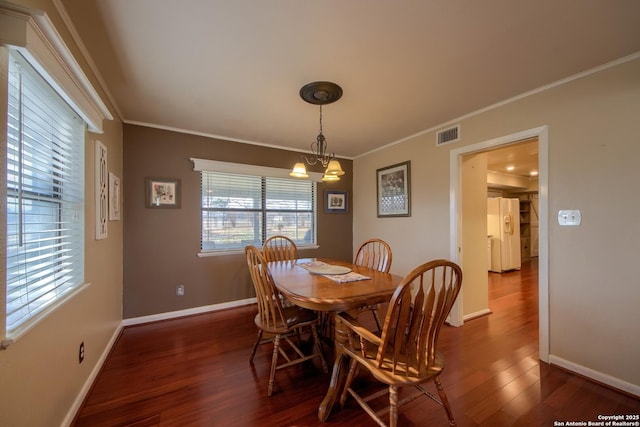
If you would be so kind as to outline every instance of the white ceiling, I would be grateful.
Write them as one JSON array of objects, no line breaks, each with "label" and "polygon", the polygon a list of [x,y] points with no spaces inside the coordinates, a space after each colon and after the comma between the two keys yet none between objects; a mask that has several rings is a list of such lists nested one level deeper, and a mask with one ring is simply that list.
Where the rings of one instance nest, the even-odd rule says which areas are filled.
[{"label": "white ceiling", "polygon": [[487,157],[487,170],[509,175],[515,175],[530,178],[533,172],[539,172],[538,161],[538,141],[535,137],[533,140],[527,140],[501,148],[494,149],[489,151]]},{"label": "white ceiling", "polygon": [[433,0],[429,1],[349,0],[61,0],[122,121],[306,151],[318,132],[319,108],[300,99],[299,90],[306,83],[322,80],[337,82],[345,92],[340,100],[323,108],[323,129],[330,149],[343,156],[351,158],[451,121],[463,115],[640,51],[640,1],[636,0]]}]

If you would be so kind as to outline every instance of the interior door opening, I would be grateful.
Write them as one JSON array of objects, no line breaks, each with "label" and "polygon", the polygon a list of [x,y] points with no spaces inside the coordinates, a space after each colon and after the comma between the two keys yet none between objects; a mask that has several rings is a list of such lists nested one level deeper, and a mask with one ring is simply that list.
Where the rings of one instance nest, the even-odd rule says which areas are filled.
[{"label": "interior door opening", "polygon": [[[548,216],[547,212],[548,164],[548,134],[547,127],[543,126],[514,134],[452,150],[450,155],[451,171],[451,207],[450,211],[451,219],[451,258],[463,266],[473,264],[473,260],[482,258],[486,261],[486,235],[484,239],[483,249],[472,249],[480,247],[477,242],[469,242],[468,231],[465,235],[465,213],[463,207],[465,176],[463,164],[466,155],[485,153],[503,147],[535,138],[538,142],[538,207],[539,211],[538,242],[538,267],[539,285],[538,289],[539,323],[539,358],[548,363],[549,348],[548,274]],[[464,305],[470,297],[464,298],[463,293],[473,292],[474,274],[464,278],[468,287],[464,286],[451,314],[450,323],[456,326],[464,324],[466,314]],[[480,273],[481,267],[468,268],[478,276],[483,273],[486,277],[485,288],[488,313],[488,282],[487,271]],[[472,226],[466,225],[467,231]],[[483,314],[480,310],[477,314]],[[481,277],[478,281],[482,283]]]}]

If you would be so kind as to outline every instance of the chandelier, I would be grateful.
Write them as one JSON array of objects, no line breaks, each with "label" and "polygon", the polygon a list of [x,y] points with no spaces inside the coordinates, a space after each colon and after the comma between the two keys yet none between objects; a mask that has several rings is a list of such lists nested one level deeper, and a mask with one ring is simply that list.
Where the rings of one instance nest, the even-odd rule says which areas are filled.
[{"label": "chandelier", "polygon": [[[341,87],[334,83],[321,81],[307,84],[300,89],[300,95],[302,99],[309,103],[320,106],[319,131],[315,141],[311,143],[312,156],[303,155],[305,161],[310,167],[320,163],[325,170],[322,181],[338,181],[340,176],[345,174],[338,160],[336,160],[333,152],[328,152],[326,139],[323,134],[322,123],[322,106],[337,101],[342,95],[342,91]],[[308,177],[304,161],[295,164],[293,169],[290,173],[291,176],[304,178]]]}]

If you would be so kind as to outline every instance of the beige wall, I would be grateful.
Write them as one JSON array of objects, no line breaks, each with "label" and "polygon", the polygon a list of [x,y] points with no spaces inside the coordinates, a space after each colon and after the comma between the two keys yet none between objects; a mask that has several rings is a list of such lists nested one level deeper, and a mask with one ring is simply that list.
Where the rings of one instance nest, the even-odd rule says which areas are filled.
[{"label": "beige wall", "polygon": [[[104,133],[99,135],[87,132],[85,148],[85,187],[85,281],[91,285],[49,315],[7,349],[0,351],[0,376],[2,384],[0,388],[0,426],[60,426],[72,410],[91,375],[118,328],[122,317],[122,271],[123,221],[109,221],[108,238],[97,242],[94,238],[95,231],[94,212],[94,140],[99,139],[108,148],[108,170],[122,177],[122,125],[118,120],[104,123]],[[100,89],[49,0],[17,2],[46,11],[96,89]],[[85,344],[85,359],[81,365],[78,361],[78,348],[83,340]],[[1,134],[2,152],[6,152],[6,131]],[[6,117],[6,102],[0,102],[0,116]],[[108,99],[101,92],[102,100]]]},{"label": "beige wall", "polygon": [[461,213],[463,252],[469,255],[462,257],[461,266],[464,272],[463,279],[464,288],[462,309],[464,318],[475,317],[485,314],[489,311],[487,266],[487,188],[486,180],[487,176],[487,153],[474,153],[463,156],[461,174],[462,200]]},{"label": "beige wall", "polygon": [[[640,356],[640,342],[634,338],[638,335],[640,292],[635,264],[640,253],[640,223],[634,219],[640,208],[640,198],[635,197],[640,176],[640,119],[640,58],[461,120],[462,141],[436,148],[433,131],[354,160],[355,215],[354,242],[375,235],[388,240],[394,251],[393,272],[404,274],[412,267],[430,258],[450,256],[449,151],[462,146],[479,143],[545,125],[549,127],[548,197],[549,205],[549,269],[550,353],[553,361],[640,395],[640,370],[636,367]],[[412,159],[412,214],[411,218],[381,219],[375,217],[375,169],[409,159]],[[581,209],[583,224],[578,227],[560,227],[555,220],[559,209]]]},{"label": "beige wall", "polygon": [[[190,157],[290,169],[299,158],[299,153],[260,146],[244,144],[135,125],[124,125],[124,174],[128,184],[124,200],[125,231],[124,254],[124,318],[146,316],[242,300],[255,297],[243,254],[202,257],[197,256],[200,249],[200,174],[194,171]],[[346,173],[338,183],[318,183],[318,205],[317,230],[319,249],[301,250],[301,256],[334,258],[348,260],[352,259],[352,209],[347,213],[324,214],[324,189],[346,190],[351,199],[351,161],[340,159]],[[182,200],[180,209],[151,209],[144,207],[145,180],[147,176],[177,178],[181,180]],[[185,285],[185,296],[176,297],[175,289],[178,284]]]}]

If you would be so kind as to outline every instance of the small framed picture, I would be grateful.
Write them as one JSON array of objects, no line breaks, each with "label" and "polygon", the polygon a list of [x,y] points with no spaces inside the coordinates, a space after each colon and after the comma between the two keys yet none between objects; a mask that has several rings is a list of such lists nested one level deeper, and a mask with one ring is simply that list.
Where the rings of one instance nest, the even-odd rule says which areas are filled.
[{"label": "small framed picture", "polygon": [[347,192],[345,191],[325,190],[325,213],[344,213],[348,212],[348,205]]},{"label": "small framed picture", "polygon": [[109,220],[120,220],[120,179],[114,174],[109,171]]},{"label": "small framed picture", "polygon": [[389,217],[410,216],[410,161],[401,163],[378,169],[376,173],[377,183],[377,217]]},{"label": "small framed picture", "polygon": [[180,208],[181,206],[180,180],[178,179],[158,178],[149,177],[145,178],[146,186],[146,208]]}]

